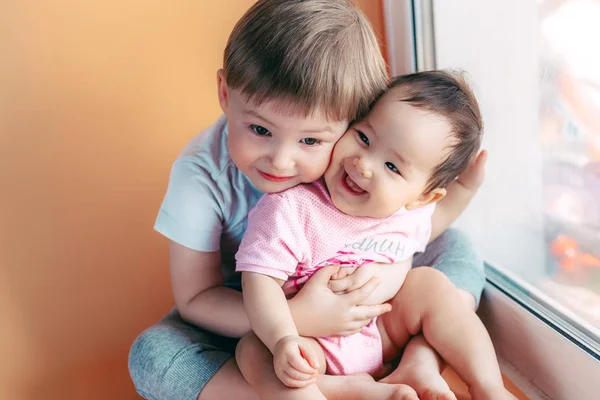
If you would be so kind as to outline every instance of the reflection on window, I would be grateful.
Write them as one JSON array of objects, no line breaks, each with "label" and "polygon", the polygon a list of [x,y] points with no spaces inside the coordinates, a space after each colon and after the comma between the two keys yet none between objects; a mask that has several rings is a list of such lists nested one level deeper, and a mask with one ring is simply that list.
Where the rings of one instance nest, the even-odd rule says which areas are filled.
[{"label": "reflection on window", "polygon": [[548,276],[541,279],[539,286],[548,294],[576,313],[600,328],[600,55],[598,40],[600,36],[600,1],[584,0],[561,1],[546,0],[539,1],[541,90],[540,103],[540,131],[544,155],[543,180],[545,231],[548,255],[546,259]]}]

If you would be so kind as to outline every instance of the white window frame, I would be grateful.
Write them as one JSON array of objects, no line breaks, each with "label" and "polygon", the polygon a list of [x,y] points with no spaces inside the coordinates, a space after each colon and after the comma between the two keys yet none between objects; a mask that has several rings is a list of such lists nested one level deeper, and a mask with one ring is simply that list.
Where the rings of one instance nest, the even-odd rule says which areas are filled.
[{"label": "white window frame", "polygon": [[[576,318],[519,279],[490,265],[486,265],[487,283],[478,313],[488,330],[498,354],[502,372],[531,399],[554,399],[583,400],[600,398],[600,346],[594,332],[585,333],[584,324],[577,324]],[[433,0],[383,0],[387,55],[393,75],[435,68],[435,57]],[[557,317],[564,314],[565,318]],[[528,291],[522,291],[526,286]]]}]

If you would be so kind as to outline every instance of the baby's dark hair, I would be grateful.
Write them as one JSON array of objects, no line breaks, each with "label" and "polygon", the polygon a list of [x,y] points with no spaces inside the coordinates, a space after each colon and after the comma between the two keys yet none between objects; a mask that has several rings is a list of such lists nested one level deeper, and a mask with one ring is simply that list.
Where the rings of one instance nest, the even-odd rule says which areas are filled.
[{"label": "baby's dark hair", "polygon": [[443,188],[449,185],[467,166],[469,162],[479,152],[483,131],[483,123],[479,106],[474,94],[462,73],[444,70],[434,70],[404,75],[393,78],[385,93],[393,92],[394,96],[398,95],[398,100],[408,103],[413,106],[443,116],[451,126],[451,134],[453,138],[449,153],[446,158],[435,167],[429,179],[425,192],[428,192],[436,188]]}]

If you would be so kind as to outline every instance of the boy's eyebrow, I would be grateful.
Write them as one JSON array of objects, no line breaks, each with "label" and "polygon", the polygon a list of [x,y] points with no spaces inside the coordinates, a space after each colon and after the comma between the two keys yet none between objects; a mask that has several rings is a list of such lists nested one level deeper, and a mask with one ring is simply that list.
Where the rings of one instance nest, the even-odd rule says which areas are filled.
[{"label": "boy's eyebrow", "polygon": [[322,129],[316,128],[318,129],[307,129],[300,131],[303,133],[319,133],[328,132],[332,134],[334,134],[334,130],[333,129],[330,125],[326,125]]},{"label": "boy's eyebrow", "polygon": [[265,122],[269,125],[271,125],[277,127],[277,125],[273,123],[264,117],[257,113],[252,110],[244,110],[244,113],[255,117],[260,119],[264,122]]},{"label": "boy's eyebrow", "polygon": [[[332,134],[335,134],[334,130],[331,125],[328,124],[322,128],[306,129],[299,132],[306,133],[317,133],[328,132]],[[253,116],[260,119],[269,125],[276,127],[277,127],[277,125],[273,123],[253,110],[244,110],[243,112],[246,114]]]}]

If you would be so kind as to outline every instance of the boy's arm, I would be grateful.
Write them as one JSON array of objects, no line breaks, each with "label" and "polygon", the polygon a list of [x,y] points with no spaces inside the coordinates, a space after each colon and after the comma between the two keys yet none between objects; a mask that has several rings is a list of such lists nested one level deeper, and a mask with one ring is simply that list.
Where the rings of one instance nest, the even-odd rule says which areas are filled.
[{"label": "boy's arm", "polygon": [[479,153],[458,178],[451,183],[448,187],[446,196],[442,200],[436,204],[436,208],[432,217],[432,229],[430,242],[436,238],[450,226],[460,215],[466,208],[476,193],[484,178],[484,169],[487,158],[487,151],[484,150]]},{"label": "boy's arm", "polygon": [[244,304],[246,309],[251,328],[254,332],[269,349],[273,354],[276,345],[282,339],[289,336],[298,336],[298,331],[296,327],[285,296],[281,286],[283,282],[271,277],[259,273],[249,272],[242,272],[242,283]]},{"label": "boy's arm", "polygon": [[221,252],[202,252],[190,249],[170,240],[170,259],[171,282],[176,305],[181,316],[185,320],[202,328],[223,336],[236,337],[241,337],[250,331],[250,325],[243,302],[242,295],[239,291],[225,287],[221,267]]},{"label": "boy's arm", "polygon": [[[171,279],[176,305],[183,319],[190,323],[220,335],[239,338],[251,331],[241,292],[225,287],[221,269],[220,252],[199,252],[170,241]],[[314,275],[311,282],[301,289],[300,293],[288,302],[295,321],[299,321],[299,328],[304,336],[330,336],[334,334],[348,334],[356,332],[372,318],[390,310],[388,305],[376,305],[368,307],[357,306],[377,288],[376,282],[371,282],[345,296],[336,296],[327,287],[327,282],[334,269],[326,268]]]}]

